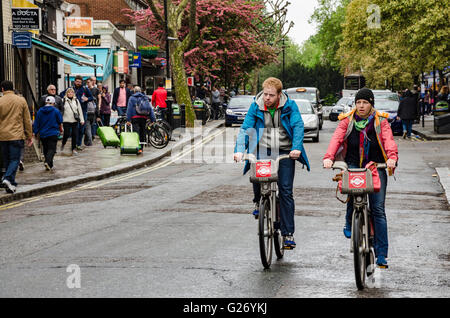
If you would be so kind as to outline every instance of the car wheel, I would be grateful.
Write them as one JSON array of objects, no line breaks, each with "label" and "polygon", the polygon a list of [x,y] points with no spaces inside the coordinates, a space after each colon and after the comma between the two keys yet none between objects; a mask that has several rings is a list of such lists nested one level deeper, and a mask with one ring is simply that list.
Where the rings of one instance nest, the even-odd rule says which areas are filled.
[{"label": "car wheel", "polygon": [[230,127],[233,125],[230,123],[225,122],[225,127]]},{"label": "car wheel", "polygon": [[312,138],[312,141],[316,143],[320,142],[319,141],[319,133],[317,133],[317,136]]}]

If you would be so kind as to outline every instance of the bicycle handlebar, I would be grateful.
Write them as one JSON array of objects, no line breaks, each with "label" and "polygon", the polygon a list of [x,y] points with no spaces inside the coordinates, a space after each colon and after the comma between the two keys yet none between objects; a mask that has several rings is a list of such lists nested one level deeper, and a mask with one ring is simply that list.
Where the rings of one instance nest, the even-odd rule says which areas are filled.
[{"label": "bicycle handlebar", "polygon": [[[256,156],[253,154],[244,154],[242,160],[249,160],[251,164],[252,163],[255,163],[257,160]],[[278,164],[281,160],[287,159],[291,159],[289,155],[290,154],[284,154],[286,155],[281,155],[276,158],[276,162],[277,166]]]},{"label": "bicycle handlebar", "polygon": [[[348,166],[346,162],[342,161],[337,161],[333,163],[332,168],[333,169],[339,169],[343,171],[347,171],[348,170]],[[387,164],[385,163],[376,163],[376,167],[380,169],[385,169],[387,168]]]}]

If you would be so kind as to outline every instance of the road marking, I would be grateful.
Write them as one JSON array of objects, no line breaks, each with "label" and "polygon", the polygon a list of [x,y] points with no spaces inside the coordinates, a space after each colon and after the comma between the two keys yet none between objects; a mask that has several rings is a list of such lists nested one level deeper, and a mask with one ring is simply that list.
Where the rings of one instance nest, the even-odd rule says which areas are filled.
[{"label": "road marking", "polygon": [[107,184],[113,183],[128,179],[134,177],[142,175],[165,167],[175,162],[185,156],[191,153],[200,146],[204,144],[208,143],[214,139],[218,136],[224,133],[225,129],[226,128],[222,128],[219,132],[205,138],[193,145],[187,150],[184,150],[172,158],[166,159],[165,161],[144,169],[140,169],[139,171],[127,173],[126,175],[114,178],[104,181],[95,181],[78,187],[74,189],[64,190],[59,192],[47,194],[25,199],[18,201],[5,204],[0,207],[0,211],[10,209],[21,206],[25,204],[35,202],[45,198],[51,198],[60,196],[84,190],[96,188],[103,186]]}]

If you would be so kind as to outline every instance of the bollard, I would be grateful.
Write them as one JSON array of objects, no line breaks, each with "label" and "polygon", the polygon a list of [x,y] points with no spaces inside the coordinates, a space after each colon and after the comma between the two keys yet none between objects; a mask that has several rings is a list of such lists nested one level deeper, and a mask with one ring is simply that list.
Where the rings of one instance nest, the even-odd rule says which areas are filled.
[{"label": "bollard", "polygon": [[185,128],[186,127],[186,123],[185,108],[186,107],[185,104],[180,104],[180,126],[181,128]]}]

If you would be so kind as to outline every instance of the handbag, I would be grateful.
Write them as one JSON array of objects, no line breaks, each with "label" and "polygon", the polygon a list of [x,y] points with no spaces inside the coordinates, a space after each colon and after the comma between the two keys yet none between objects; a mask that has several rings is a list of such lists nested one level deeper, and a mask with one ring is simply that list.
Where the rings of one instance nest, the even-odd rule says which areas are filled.
[{"label": "handbag", "polygon": [[69,99],[68,102],[69,100],[69,105],[73,113],[74,117],[77,122],[80,122],[80,116],[78,112],[78,108],[77,111],[76,113],[75,113],[72,107],[72,103]]},{"label": "handbag", "polygon": [[375,192],[379,192],[381,187],[381,182],[376,164],[375,162],[371,161],[364,167],[372,172],[372,179],[374,190]]}]

